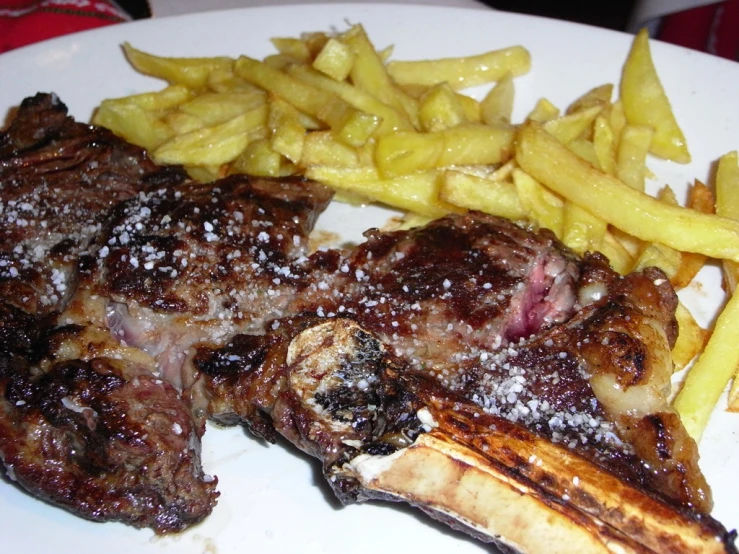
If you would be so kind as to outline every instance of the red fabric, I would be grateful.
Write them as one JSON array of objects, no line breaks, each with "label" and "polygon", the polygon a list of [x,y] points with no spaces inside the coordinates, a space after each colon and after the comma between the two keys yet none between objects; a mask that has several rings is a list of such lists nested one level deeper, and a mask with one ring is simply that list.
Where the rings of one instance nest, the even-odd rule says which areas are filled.
[{"label": "red fabric", "polygon": [[0,53],[50,38],[88,29],[100,27],[129,19],[127,15],[107,0],[0,0]]},{"label": "red fabric", "polygon": [[724,0],[716,3],[687,10],[666,16],[662,21],[657,36],[660,40],[717,55],[726,58],[739,61],[739,0]]}]

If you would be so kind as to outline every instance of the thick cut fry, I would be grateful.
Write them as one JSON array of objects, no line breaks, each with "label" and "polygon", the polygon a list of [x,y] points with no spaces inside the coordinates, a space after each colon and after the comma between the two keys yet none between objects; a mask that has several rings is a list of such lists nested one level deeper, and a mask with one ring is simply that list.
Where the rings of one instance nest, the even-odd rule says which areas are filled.
[{"label": "thick cut fry", "polygon": [[232,173],[245,173],[245,174],[271,177],[277,177],[281,175],[281,155],[273,149],[268,139],[259,139],[261,140],[252,141],[234,161],[231,168]]},{"label": "thick cut fry", "polygon": [[439,200],[439,191],[441,187],[442,173],[435,171],[420,172],[409,175],[404,175],[389,179],[383,179],[372,167],[353,168],[311,167],[306,172],[306,177],[323,183],[334,188],[357,193],[374,201],[381,202],[393,207],[410,211],[433,218],[440,217],[450,212],[461,211],[456,207]]},{"label": "thick cut fry", "polygon": [[312,64],[315,69],[337,81],[343,81],[350,73],[356,56],[352,50],[345,44],[334,38],[330,38],[316,57]]},{"label": "thick cut fry", "polygon": [[739,412],[739,378],[735,374],[731,388],[728,395],[728,411],[735,412]]},{"label": "thick cut fry", "polygon": [[497,83],[493,86],[480,103],[481,113],[481,119],[484,123],[493,124],[501,122],[510,122],[512,115],[515,89],[513,80],[513,76],[511,72],[506,72]]},{"label": "thick cut fry", "polygon": [[[674,288],[680,289],[688,286],[705,264],[707,257],[701,254],[682,252],[682,259],[678,273],[670,280]],[[703,213],[712,214],[715,210],[715,201],[712,191],[705,185],[699,181],[696,181],[689,191],[688,196],[687,207]],[[677,204],[676,198],[673,203]],[[734,263],[728,261],[724,263]]]},{"label": "thick cut fry", "polygon": [[465,208],[482,211],[490,214],[515,220],[523,220],[527,215],[518,196],[515,184],[508,182],[496,181],[457,171],[445,171],[440,193],[440,198],[448,203]]},{"label": "thick cut fry", "polygon": [[100,125],[107,128],[131,142],[149,150],[153,149],[166,141],[173,135],[173,131],[152,112],[146,110],[135,104],[106,100],[101,103],[92,120],[93,124]]},{"label": "thick cut fry", "polygon": [[618,150],[616,168],[616,176],[622,181],[636,190],[644,191],[645,187],[646,165],[646,158],[654,132],[650,127],[636,126],[627,124],[622,131]]},{"label": "thick cut fry", "polygon": [[625,275],[630,272],[633,266],[634,259],[631,255],[609,230],[607,230],[600,245],[599,249],[609,260],[611,267],[621,275]]},{"label": "thick cut fry", "polygon": [[531,66],[531,58],[529,52],[521,46],[512,47],[467,57],[448,58],[431,60],[411,61],[394,61],[389,63],[387,67],[388,72],[396,82],[402,85],[411,83],[431,86],[446,82],[455,90],[483,84],[495,82],[507,73],[517,76],[527,73]]},{"label": "thick cut fry", "polygon": [[596,167],[600,167],[600,163],[598,159],[594,144],[591,141],[583,139],[575,139],[566,144],[567,148],[584,160]]},{"label": "thick cut fry", "polygon": [[363,161],[361,155],[362,151],[339,141],[332,131],[316,131],[306,135],[303,146],[302,155],[298,165],[304,168],[314,166],[351,167],[358,167],[362,165],[372,166],[372,153],[367,153],[367,159]]},{"label": "thick cut fry", "polygon": [[537,101],[537,103],[533,109],[528,115],[526,119],[542,123],[554,119],[559,116],[561,110],[546,98],[542,98]]},{"label": "thick cut fry", "polygon": [[194,97],[194,92],[185,86],[176,84],[168,86],[160,91],[136,94],[117,99],[110,99],[102,101],[106,105],[135,105],[147,111],[165,111],[176,107],[190,100]]},{"label": "thick cut fry", "polygon": [[671,353],[675,371],[679,371],[685,368],[704,348],[710,335],[710,332],[700,327],[693,317],[689,310],[680,302],[676,310],[675,314],[679,329],[677,339]]},{"label": "thick cut fry", "polygon": [[516,159],[522,169],[565,198],[583,207],[615,226],[625,229],[634,236],[642,240],[661,243],[681,251],[696,252],[717,258],[739,261],[739,222],[665,204],[624,184],[617,179],[595,168],[575,155],[535,123],[526,123],[520,129],[516,149]]},{"label": "thick cut fry", "polygon": [[280,53],[285,54],[303,63],[310,64],[314,56],[306,42],[298,38],[288,37],[277,37],[270,39],[270,41]]},{"label": "thick cut fry", "polygon": [[292,162],[296,163],[301,159],[305,138],[307,132],[300,122],[299,113],[292,105],[276,97],[271,97],[269,103],[268,124],[271,134],[271,148]]},{"label": "thick cut fry", "polygon": [[599,167],[606,173],[613,175],[616,173],[616,140],[611,126],[608,120],[600,114],[594,121],[593,132],[593,144]]},{"label": "thick cut fry", "polygon": [[602,108],[610,104],[613,93],[614,86],[611,84],[605,84],[594,88],[578,98],[566,109],[566,114],[570,114],[576,112],[588,109],[594,106],[598,106]]},{"label": "thick cut fry", "polygon": [[356,25],[339,37],[353,50],[356,57],[350,74],[351,79],[354,85],[374,96],[380,100],[405,114],[416,128],[420,127],[417,118],[417,100],[404,92],[390,76],[382,59],[370,41],[361,25]]},{"label": "thick cut fry", "polygon": [[293,66],[287,69],[290,75],[307,84],[334,94],[359,110],[377,116],[382,120],[376,134],[386,134],[393,131],[402,130],[413,130],[413,126],[403,113],[384,103],[365,91],[353,86],[346,82],[340,82],[329,78],[306,66]]},{"label": "thick cut fry", "polygon": [[674,405],[691,437],[698,441],[719,398],[739,365],[739,307],[739,295],[732,295],[725,307],[719,315],[712,334],[704,350],[688,374],[682,389],[676,399]]},{"label": "thick cut fry", "polygon": [[196,58],[175,58],[155,56],[136,49],[128,43],[124,43],[123,48],[125,55],[133,67],[141,73],[166,80],[169,84],[180,84],[192,89],[201,89],[207,85],[208,74],[215,69],[230,69],[233,65],[234,59],[226,57]]},{"label": "thick cut fry", "polygon": [[589,251],[596,251],[600,249],[603,238],[607,229],[607,223],[603,220],[595,216],[585,209],[571,202],[566,202],[564,209],[562,242],[577,252],[582,253]]},{"label": "thick cut fry", "polygon": [[376,161],[381,173],[385,176],[396,176],[416,171],[455,165],[494,164],[504,161],[509,157],[513,147],[514,129],[507,125],[499,125],[467,124],[432,133],[398,133],[383,136],[378,139],[376,151]]},{"label": "thick cut fry", "polygon": [[513,178],[520,200],[530,219],[542,227],[550,229],[560,240],[563,234],[564,206],[563,200],[548,190],[530,175],[516,168],[513,172]]},{"label": "thick cut fry", "polygon": [[460,100],[456,94],[447,83],[442,83],[431,88],[420,98],[419,105],[419,120],[424,131],[439,131],[462,124],[467,122],[465,111]]},{"label": "thick cut fry", "polygon": [[251,92],[218,93],[206,92],[180,105],[178,110],[196,117],[202,121],[204,126],[216,125],[264,105],[266,101],[266,94],[262,91]]},{"label": "thick cut fry", "polygon": [[646,29],[642,29],[635,37],[629,54],[624,65],[620,88],[620,94],[626,119],[629,124],[651,127],[655,132],[651,142],[650,152],[659,157],[682,163],[689,163],[691,158],[685,137],[677,122],[652,60],[649,44],[649,37]]},{"label": "thick cut fry", "polygon": [[[289,102],[298,109],[324,122],[339,133],[339,137],[346,138],[352,146],[366,141],[371,133],[380,124],[379,119],[369,114],[369,118],[351,105],[334,94],[309,85],[281,71],[267,65],[257,60],[242,56],[236,62],[234,70],[237,75],[280,97]],[[358,128],[357,124],[360,119],[362,124],[368,123],[368,118],[371,124],[360,127],[363,133],[370,133],[362,137],[357,134]]]},{"label": "thick cut fry", "polygon": [[593,122],[596,117],[602,110],[602,106],[597,105],[556,118],[548,120],[543,124],[546,131],[557,138],[562,144],[567,144],[584,134],[586,130],[592,127]]},{"label": "thick cut fry", "polygon": [[650,243],[642,252],[636,262],[634,269],[636,271],[642,270],[648,267],[657,267],[663,270],[667,277],[672,280],[677,273],[680,267],[682,259],[680,252],[674,249],[659,243]]},{"label": "thick cut fry", "polygon": [[[717,215],[739,220],[739,171],[738,156],[735,150],[721,157],[718,164],[715,181],[716,191],[716,211]],[[732,293],[736,290],[739,279],[739,264],[731,261],[724,261],[723,266],[724,277],[728,290]]]},{"label": "thick cut fry", "polygon": [[207,127],[174,137],[154,150],[153,155],[158,163],[194,165],[217,165],[233,161],[245,148],[249,140],[249,133],[257,128],[266,126],[267,118],[267,106],[263,106],[215,126]]},{"label": "thick cut fry", "polygon": [[225,68],[217,68],[210,72],[207,77],[207,86],[211,91],[220,93],[249,92],[264,92],[254,85],[234,75],[233,68],[223,69]]}]

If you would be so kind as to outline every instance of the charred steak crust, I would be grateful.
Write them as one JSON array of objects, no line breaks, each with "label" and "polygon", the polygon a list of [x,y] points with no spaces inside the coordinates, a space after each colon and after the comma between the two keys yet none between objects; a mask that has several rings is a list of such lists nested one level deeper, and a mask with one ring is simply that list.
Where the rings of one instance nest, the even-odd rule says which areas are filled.
[{"label": "charred steak crust", "polygon": [[[216,502],[215,479],[205,476],[200,467],[199,437],[203,430],[182,393],[153,374],[156,366],[138,352],[124,347],[98,324],[58,326],[59,317],[75,294],[79,280],[79,262],[102,229],[112,207],[151,188],[180,184],[186,177],[182,169],[156,167],[143,150],[120,139],[107,130],[75,122],[55,95],[40,94],[23,102],[8,130],[0,135],[0,367],[0,455],[8,476],[33,494],[92,520],[116,520],[162,532],[181,530],[207,516]],[[63,316],[65,324],[74,318]]]}]

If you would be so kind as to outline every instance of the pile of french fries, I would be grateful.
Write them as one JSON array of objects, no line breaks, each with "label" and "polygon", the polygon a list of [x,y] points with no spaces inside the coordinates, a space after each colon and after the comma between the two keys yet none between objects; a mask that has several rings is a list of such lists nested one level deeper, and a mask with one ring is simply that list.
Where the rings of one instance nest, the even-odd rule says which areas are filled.
[{"label": "pile of french fries", "polygon": [[[619,87],[604,83],[577,98],[563,111],[542,97],[522,122],[512,122],[515,77],[530,71],[529,51],[519,45],[468,57],[417,61],[390,61],[392,49],[377,51],[360,24],[338,34],[310,33],[297,38],[274,38],[277,53],[260,60],[247,57],[169,58],[154,56],[124,44],[125,55],[137,71],[166,80],[164,90],[102,101],[92,121],[148,149],[157,162],[184,165],[193,177],[204,182],[235,173],[269,176],[303,175],[334,187],[342,200],[381,203],[406,211],[408,226],[452,212],[479,210],[552,230],[562,241],[577,252],[601,251],[621,274],[649,266],[660,266],[677,289],[688,286],[708,258],[722,260],[729,299],[711,332],[701,328],[682,304],[677,311],[680,334],[672,355],[676,370],[686,368],[699,353],[674,404],[692,436],[698,439],[722,393],[739,366],[739,296],[732,295],[739,279],[739,172],[736,151],[725,155],[719,161],[713,190],[698,181],[690,189],[686,206],[681,206],[668,186],[655,197],[645,194],[645,181],[651,174],[645,163],[650,155],[680,163],[690,162],[690,153],[652,61],[647,33],[637,34],[625,62]],[[481,100],[465,94],[463,89],[482,84],[492,85]],[[739,378],[729,393],[729,407],[739,411]]]}]

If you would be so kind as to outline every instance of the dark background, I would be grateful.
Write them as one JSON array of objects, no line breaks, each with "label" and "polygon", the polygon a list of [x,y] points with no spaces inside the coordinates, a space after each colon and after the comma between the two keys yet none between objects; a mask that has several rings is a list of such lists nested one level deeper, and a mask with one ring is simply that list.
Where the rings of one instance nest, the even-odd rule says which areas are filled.
[{"label": "dark background", "polygon": [[[603,2],[579,0],[480,0],[492,7],[501,10],[549,17],[599,26],[619,30],[625,30],[634,0],[614,0]],[[150,16],[147,0],[118,0],[118,4],[132,15],[136,19],[145,18]]]}]

